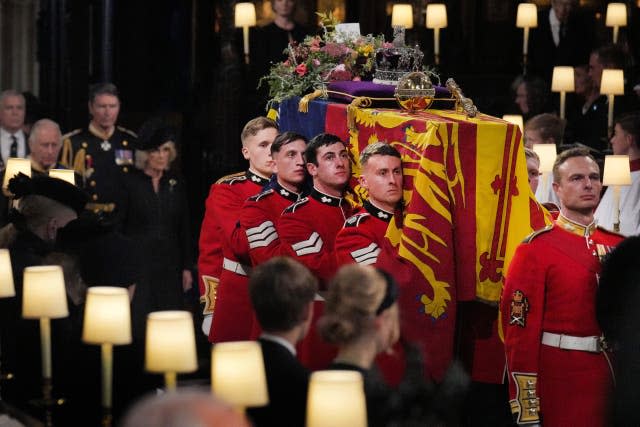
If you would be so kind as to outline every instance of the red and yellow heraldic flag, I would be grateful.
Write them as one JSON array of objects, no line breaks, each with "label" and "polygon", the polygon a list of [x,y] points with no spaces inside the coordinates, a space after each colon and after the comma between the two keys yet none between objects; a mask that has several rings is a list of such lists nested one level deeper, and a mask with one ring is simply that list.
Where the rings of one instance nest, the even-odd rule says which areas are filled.
[{"label": "red and yellow heraldic flag", "polygon": [[351,109],[351,128],[336,122],[347,114],[333,114],[325,129],[349,129],[350,152],[354,160],[353,175],[358,176],[360,172],[357,162],[361,151],[369,144],[383,140],[398,149],[402,156],[404,172],[404,208],[402,225],[392,221],[387,232],[389,244],[395,247],[398,259],[381,259],[378,264],[395,275],[401,286],[401,306],[403,337],[419,344],[425,352],[427,373],[439,381],[452,359],[457,301],[480,300],[495,305],[499,302],[504,273],[517,245],[533,230],[530,200],[533,196],[529,188],[521,135],[517,126],[480,113],[475,119],[452,111],[430,110],[412,115],[398,110]]}]

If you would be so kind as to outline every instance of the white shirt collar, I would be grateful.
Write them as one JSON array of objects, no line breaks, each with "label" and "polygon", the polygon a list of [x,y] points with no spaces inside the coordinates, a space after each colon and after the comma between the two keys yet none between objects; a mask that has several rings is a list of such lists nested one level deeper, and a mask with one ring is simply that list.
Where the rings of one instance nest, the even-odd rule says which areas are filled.
[{"label": "white shirt collar", "polygon": [[561,23],[557,17],[553,8],[551,8],[549,14],[549,21],[553,39],[556,46],[558,46],[560,39],[560,29]]},{"label": "white shirt collar", "polygon": [[260,335],[260,338],[265,340],[274,342],[279,344],[283,346],[289,350],[295,357],[297,354],[295,347],[288,341],[282,337],[264,332]]}]

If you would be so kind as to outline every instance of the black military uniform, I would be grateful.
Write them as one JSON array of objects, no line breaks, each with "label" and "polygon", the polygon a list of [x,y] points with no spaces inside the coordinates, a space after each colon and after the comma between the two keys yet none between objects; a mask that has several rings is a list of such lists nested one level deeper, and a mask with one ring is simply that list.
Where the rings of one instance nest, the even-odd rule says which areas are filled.
[{"label": "black military uniform", "polygon": [[77,129],[63,136],[62,164],[75,170],[82,178],[81,188],[88,194],[90,199],[86,208],[96,213],[111,214],[116,208],[117,201],[121,198],[121,181],[122,175],[127,173],[134,167],[134,150],[137,144],[137,135],[133,132],[117,125],[111,135],[106,135],[90,123],[87,129]]}]

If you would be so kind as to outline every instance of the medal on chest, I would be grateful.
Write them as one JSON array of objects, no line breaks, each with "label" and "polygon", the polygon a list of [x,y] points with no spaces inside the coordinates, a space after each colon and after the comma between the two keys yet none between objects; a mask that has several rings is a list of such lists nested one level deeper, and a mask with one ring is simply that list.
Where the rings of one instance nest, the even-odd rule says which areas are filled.
[{"label": "medal on chest", "polygon": [[105,152],[110,150],[112,146],[108,140],[104,140],[100,145],[102,150],[105,151]]}]

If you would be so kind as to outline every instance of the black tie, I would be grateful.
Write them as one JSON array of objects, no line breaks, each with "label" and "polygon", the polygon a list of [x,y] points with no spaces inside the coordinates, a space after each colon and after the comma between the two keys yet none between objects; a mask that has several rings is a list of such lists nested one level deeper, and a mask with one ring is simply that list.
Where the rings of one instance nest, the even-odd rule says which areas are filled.
[{"label": "black tie", "polygon": [[11,138],[12,142],[10,148],[10,153],[9,157],[18,157],[17,152],[18,149],[17,138],[15,135],[11,135]]},{"label": "black tie", "polygon": [[567,30],[567,27],[565,23],[563,21],[560,25],[559,37],[559,41],[561,41],[565,38]]}]

